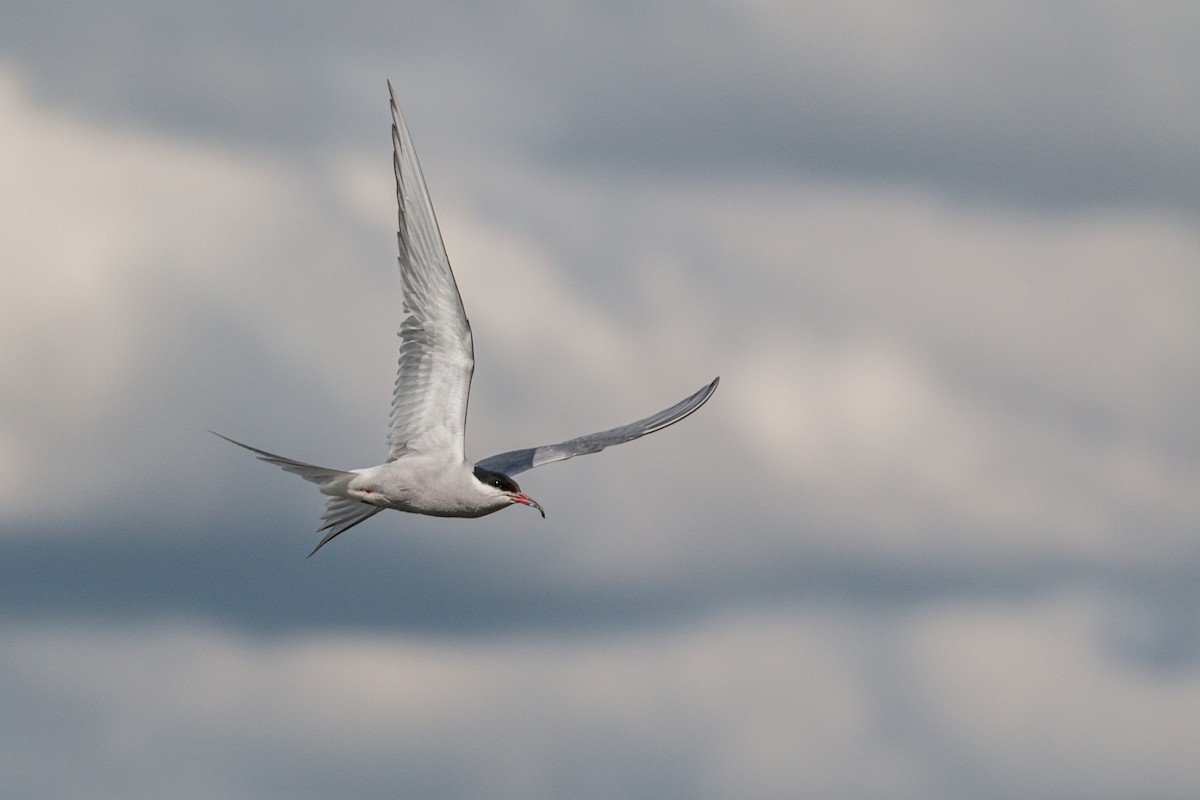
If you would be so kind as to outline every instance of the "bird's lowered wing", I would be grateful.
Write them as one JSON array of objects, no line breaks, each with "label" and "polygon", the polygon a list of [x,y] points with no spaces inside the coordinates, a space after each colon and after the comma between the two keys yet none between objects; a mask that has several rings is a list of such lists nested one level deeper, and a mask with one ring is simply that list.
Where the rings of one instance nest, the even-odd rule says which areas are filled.
[{"label": "bird's lowered wing", "polygon": [[685,418],[703,405],[715,391],[719,382],[717,377],[710,383],[682,401],[647,418],[609,430],[580,437],[556,444],[508,452],[492,456],[479,461],[477,466],[511,476],[544,464],[568,459],[574,456],[598,452],[610,446],[621,444],[638,438],[666,427]]},{"label": "bird's lowered wing", "polygon": [[389,80],[388,86],[393,123],[394,168],[398,208],[398,257],[404,295],[403,318],[399,333],[401,345],[389,427],[389,462],[411,452],[440,453],[463,458],[465,422],[471,380],[474,367],[472,334],[439,230],[430,198],[410,137]]}]

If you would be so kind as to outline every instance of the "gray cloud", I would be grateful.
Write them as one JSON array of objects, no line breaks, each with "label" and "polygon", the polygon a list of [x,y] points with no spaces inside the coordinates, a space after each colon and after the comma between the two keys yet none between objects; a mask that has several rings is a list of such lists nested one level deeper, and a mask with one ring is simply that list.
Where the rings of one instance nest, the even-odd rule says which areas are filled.
[{"label": "gray cloud", "polygon": [[6,626],[0,683],[19,711],[0,722],[4,753],[24,756],[6,764],[8,776],[32,796],[153,797],[182,787],[197,795],[314,797],[349,789],[365,797],[391,797],[399,785],[417,796],[556,796],[580,788],[583,796],[728,797],[771,798],[802,791],[840,797],[987,797],[1019,791],[1055,798],[1127,796],[1131,787],[1165,797],[1186,797],[1198,773],[1188,747],[1197,725],[1186,701],[1195,694],[1194,674],[1167,681],[1140,671],[1117,672],[1096,649],[1095,622],[1107,609],[1084,592],[1066,592],[1009,604],[940,604],[864,613],[844,608],[774,609],[748,617],[726,613],[650,637],[623,632],[599,637],[399,638],[336,634],[262,641],[183,622],[142,627]]},{"label": "gray cloud", "polygon": [[568,11],[532,2],[517,9],[473,2],[401,9],[366,2],[285,20],[267,8],[211,5],[171,14],[137,3],[106,4],[102,11],[20,5],[6,29],[4,49],[18,58],[38,92],[107,119],[129,118],[167,130],[308,152],[332,141],[365,145],[376,140],[366,112],[379,99],[382,74],[393,74],[422,118],[430,139],[523,151],[526,158],[594,169],[745,175],[747,171],[922,186],[956,197],[1055,207],[1126,206],[1146,202],[1195,210],[1200,193],[1200,151],[1191,132],[1200,126],[1200,109],[1187,78],[1200,70],[1191,42],[1198,22],[1191,13],[1156,14],[1118,7],[1035,4],[965,14],[958,6],[933,4],[886,11],[871,3],[820,9],[752,4],[730,7],[579,5]]},{"label": "gray cloud", "polygon": [[731,568],[714,565],[650,578],[587,575],[570,562],[572,525],[516,531],[514,525],[475,532],[451,529],[453,524],[389,515],[310,560],[304,558],[310,542],[302,522],[296,529],[267,519],[252,524],[231,521],[199,528],[168,518],[169,530],[91,531],[82,536],[42,528],[7,546],[0,572],[0,618],[58,624],[160,625],[180,619],[216,625],[273,641],[343,630],[372,635],[475,637],[646,635],[696,623],[729,609],[840,608],[863,614],[917,613],[933,604],[1020,604],[1069,589],[1107,598],[1112,613],[1102,632],[1105,655],[1131,669],[1189,674],[1200,665],[1200,630],[1194,623],[1200,608],[1200,563],[1195,559],[1165,569],[1039,558],[983,563],[938,563],[936,559],[848,556],[801,544],[791,553],[772,553]]}]

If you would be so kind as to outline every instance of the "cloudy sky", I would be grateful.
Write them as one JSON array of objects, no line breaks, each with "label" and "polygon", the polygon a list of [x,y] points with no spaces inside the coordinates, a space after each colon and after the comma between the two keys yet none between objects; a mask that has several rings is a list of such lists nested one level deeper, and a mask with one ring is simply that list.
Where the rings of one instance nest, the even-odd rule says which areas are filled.
[{"label": "cloudy sky", "polygon": [[[1195,798],[1200,791],[1200,98],[1200,12],[1185,4],[1013,3],[966,11],[960,3],[612,2],[242,4],[16,2],[0,28],[0,547],[0,772],[12,797],[51,798],[845,798]],[[720,374],[715,398],[687,422],[633,444],[521,476],[549,518],[518,507],[474,522],[381,514],[308,559],[323,502],[313,489],[207,434],[208,428],[302,460],[350,468],[382,459],[400,308],[385,80],[390,76],[407,115],[475,333],[477,362],[467,456],[539,444],[629,421],[670,404]]]}]

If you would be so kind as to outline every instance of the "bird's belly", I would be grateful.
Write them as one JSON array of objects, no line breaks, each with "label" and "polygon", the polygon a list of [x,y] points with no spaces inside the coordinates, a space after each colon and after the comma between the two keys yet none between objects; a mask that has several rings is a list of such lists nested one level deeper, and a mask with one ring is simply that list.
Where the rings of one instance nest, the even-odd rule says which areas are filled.
[{"label": "bird's belly", "polygon": [[507,503],[482,506],[476,503],[465,501],[459,497],[445,497],[429,492],[415,492],[395,487],[362,486],[349,489],[348,494],[361,501],[382,508],[439,517],[475,518],[495,512],[508,505]]}]

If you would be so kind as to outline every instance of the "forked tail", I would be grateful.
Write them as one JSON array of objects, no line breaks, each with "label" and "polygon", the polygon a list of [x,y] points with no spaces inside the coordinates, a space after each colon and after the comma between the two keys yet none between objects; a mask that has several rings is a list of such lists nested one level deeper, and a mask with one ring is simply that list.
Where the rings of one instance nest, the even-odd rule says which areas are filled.
[{"label": "forked tail", "polygon": [[322,516],[323,525],[317,531],[329,531],[308,556],[313,555],[326,543],[347,530],[369,518],[383,509],[348,496],[347,491],[350,481],[355,477],[355,473],[315,465],[294,460],[247,445],[215,432],[209,431],[233,444],[255,453],[260,460],[273,464],[318,486],[321,492],[328,497],[325,511]]}]

